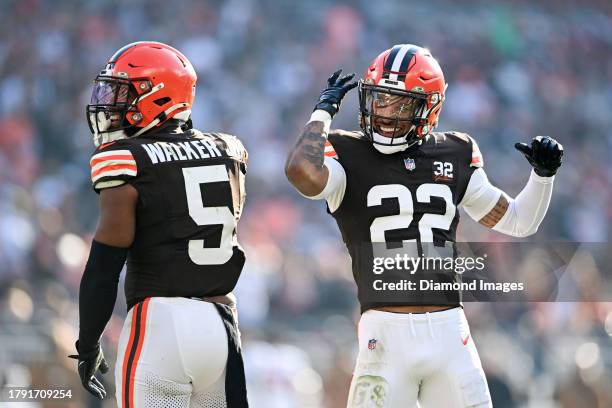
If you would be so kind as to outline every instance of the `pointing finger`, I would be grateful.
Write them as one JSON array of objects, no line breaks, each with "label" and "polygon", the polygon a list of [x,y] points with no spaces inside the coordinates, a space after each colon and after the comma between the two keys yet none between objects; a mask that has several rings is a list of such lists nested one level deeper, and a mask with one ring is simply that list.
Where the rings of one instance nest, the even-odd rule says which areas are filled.
[{"label": "pointing finger", "polygon": [[515,145],[515,149],[527,156],[530,157],[532,153],[532,149],[527,144],[523,143],[516,143]]}]

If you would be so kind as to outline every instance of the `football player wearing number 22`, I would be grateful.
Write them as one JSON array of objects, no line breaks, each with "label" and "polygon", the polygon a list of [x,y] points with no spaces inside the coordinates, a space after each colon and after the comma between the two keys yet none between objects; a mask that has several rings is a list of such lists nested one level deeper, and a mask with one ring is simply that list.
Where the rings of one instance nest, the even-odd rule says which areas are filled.
[{"label": "football player wearing number 22", "polygon": [[192,128],[191,115],[197,77],[189,60],[176,49],[159,42],[136,42],[118,49],[95,79],[87,116],[96,149],[90,161],[93,188],[100,196],[100,218],[80,287],[79,303],[80,325],[77,349],[78,371],[84,387],[101,400],[107,394],[98,374],[110,370],[100,347],[100,339],[115,304],[120,273],[127,259],[125,288],[128,312],[119,341],[115,372],[116,398],[119,407],[248,407],[234,298],[232,292],[246,259],[237,239],[236,227],[244,205],[247,152],[236,137],[219,133],[204,133]]},{"label": "football player wearing number 22", "polygon": [[[514,199],[490,183],[483,168],[483,158],[475,140],[463,132],[434,132],[444,101],[447,86],[440,66],[428,50],[411,44],[399,44],[381,53],[366,70],[364,78],[357,83],[352,81],[353,75],[342,76],[339,70],[331,76],[303,132],[288,156],[285,169],[288,179],[301,194],[311,199],[325,199],[330,214],[335,218],[352,259],[362,314],[358,330],[359,352],[348,398],[348,407],[416,407],[418,402],[423,408],[491,407],[491,399],[484,373],[460,302],[440,305],[433,302],[411,302],[408,294],[405,302],[373,302],[365,296],[359,278],[362,260],[367,257],[365,243],[408,242],[430,243],[442,246],[454,244],[459,217],[457,207],[463,207],[470,217],[498,232],[518,237],[534,234],[544,217],[551,198],[554,176],[561,163],[563,147],[552,138],[537,136],[530,144],[518,143],[514,146],[524,155],[533,168],[527,184]],[[330,125],[345,95],[358,85],[361,132],[330,130]]]}]

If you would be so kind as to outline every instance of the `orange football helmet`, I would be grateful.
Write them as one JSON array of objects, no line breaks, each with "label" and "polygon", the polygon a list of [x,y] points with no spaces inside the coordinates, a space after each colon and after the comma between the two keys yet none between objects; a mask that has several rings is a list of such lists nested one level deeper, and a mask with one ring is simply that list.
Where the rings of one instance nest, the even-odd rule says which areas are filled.
[{"label": "orange football helmet", "polygon": [[359,81],[359,91],[361,127],[365,134],[372,142],[377,150],[389,154],[404,150],[418,142],[437,126],[439,115],[445,98],[446,84],[442,70],[438,63],[427,49],[410,44],[396,45],[377,56],[367,70],[363,79]]},{"label": "orange football helmet", "polygon": [[194,99],[197,76],[191,63],[185,56],[173,47],[157,42],[143,41],[126,45],[113,54],[106,66],[95,79],[90,103],[86,109],[88,123],[96,146],[119,139],[140,135],[172,118],[176,118],[185,122],[189,120]]}]

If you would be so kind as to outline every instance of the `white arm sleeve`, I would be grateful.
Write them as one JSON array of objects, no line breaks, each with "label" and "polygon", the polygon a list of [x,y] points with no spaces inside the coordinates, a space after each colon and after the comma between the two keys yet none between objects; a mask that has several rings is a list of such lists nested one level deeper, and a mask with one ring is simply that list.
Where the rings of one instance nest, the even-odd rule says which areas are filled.
[{"label": "white arm sleeve", "polygon": [[528,182],[521,192],[513,199],[490,183],[483,169],[478,169],[473,172],[463,199],[460,204],[474,220],[479,221],[495,208],[502,195],[507,199],[508,205],[504,214],[492,228],[497,231],[511,236],[522,237],[531,235],[536,232],[546,213],[551,199],[554,177],[540,177],[532,171]]},{"label": "white arm sleeve", "polygon": [[324,164],[328,169],[329,177],[323,191],[315,196],[305,196],[305,197],[313,200],[326,199],[331,213],[335,212],[339,207],[342,202],[345,193],[346,185],[346,174],[344,169],[338,161],[327,156],[324,160]]}]

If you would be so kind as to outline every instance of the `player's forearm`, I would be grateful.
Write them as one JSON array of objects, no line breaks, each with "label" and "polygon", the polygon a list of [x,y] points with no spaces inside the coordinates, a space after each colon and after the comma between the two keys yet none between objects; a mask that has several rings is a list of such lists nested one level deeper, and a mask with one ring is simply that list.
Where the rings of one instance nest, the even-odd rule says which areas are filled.
[{"label": "player's forearm", "polygon": [[325,146],[329,124],[322,120],[317,120],[316,113],[321,111],[316,111],[310,122],[308,122],[298,140],[288,156],[285,166],[285,172],[288,179],[296,189],[306,196],[314,196],[320,193],[324,188],[326,184],[328,175],[328,171],[324,164],[324,154]]},{"label": "player's forearm", "polygon": [[84,352],[97,345],[104,329],[112,314],[116,300],[120,273],[126,260],[127,250],[110,246],[94,241],[91,249],[89,258],[80,284],[79,305],[80,322],[79,327],[79,342]]},{"label": "player's forearm", "polygon": [[535,233],[545,216],[551,197],[554,177],[540,177],[532,171],[530,178],[523,190],[514,199],[490,183],[483,170],[478,168],[472,175],[462,205],[466,211],[473,219],[486,226],[504,234],[519,237],[529,236]]},{"label": "player's forearm", "polygon": [[518,237],[525,237],[534,234],[538,229],[546,214],[552,195],[554,177],[543,177],[539,176],[532,171],[529,181],[520,193],[513,199],[508,199],[507,210],[504,215],[492,229],[510,235]]},{"label": "player's forearm", "polygon": [[324,191],[329,175],[329,170],[324,166],[325,152],[325,145],[332,118],[338,111],[342,100],[349,91],[357,86],[356,82],[351,82],[355,74],[340,76],[342,69],[332,73],[327,82],[327,86],[321,94],[309,121],[294,147],[290,152],[286,162],[285,169],[286,175],[289,180],[299,192],[308,197],[314,197]]}]

